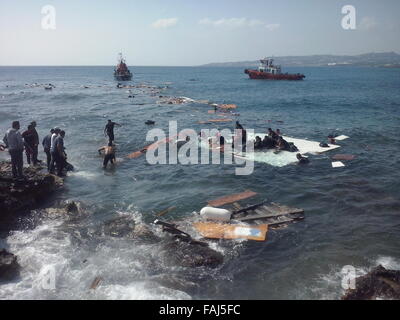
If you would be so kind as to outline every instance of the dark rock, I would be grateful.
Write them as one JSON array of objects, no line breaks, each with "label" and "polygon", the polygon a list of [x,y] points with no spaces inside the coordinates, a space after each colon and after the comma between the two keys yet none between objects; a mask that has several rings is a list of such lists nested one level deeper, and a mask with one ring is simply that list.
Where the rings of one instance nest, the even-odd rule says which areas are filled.
[{"label": "dark rock", "polygon": [[20,267],[17,261],[17,257],[11,253],[7,252],[5,249],[1,249],[0,252],[0,281],[5,280],[11,280],[17,276],[18,276]]},{"label": "dark rock", "polygon": [[11,163],[7,162],[0,162],[0,209],[1,215],[0,219],[4,219],[8,215],[27,209],[32,209],[37,206],[40,201],[44,200],[54,191],[63,184],[63,180],[57,176],[41,173],[41,167],[31,167],[23,169],[24,179],[16,180],[12,178],[11,167]]},{"label": "dark rock", "polygon": [[355,283],[355,289],[351,289],[347,290],[345,294],[342,298],[342,300],[369,300],[378,298],[389,299],[393,299],[400,300],[400,270],[389,270],[384,268],[383,266],[379,265],[379,266],[370,271],[369,273],[363,276],[356,278]]},{"label": "dark rock", "polygon": [[94,233],[101,236],[108,236],[122,238],[127,238],[136,240],[140,241],[144,243],[158,243],[161,239],[154,234],[149,227],[142,223],[137,223],[128,216],[124,216],[108,221],[101,226],[100,229]]},{"label": "dark rock", "polygon": [[185,267],[206,267],[215,268],[220,265],[223,261],[223,255],[220,253],[208,247],[201,244],[186,242],[176,239],[171,241],[164,245],[166,260],[166,262],[170,264],[179,265]]}]

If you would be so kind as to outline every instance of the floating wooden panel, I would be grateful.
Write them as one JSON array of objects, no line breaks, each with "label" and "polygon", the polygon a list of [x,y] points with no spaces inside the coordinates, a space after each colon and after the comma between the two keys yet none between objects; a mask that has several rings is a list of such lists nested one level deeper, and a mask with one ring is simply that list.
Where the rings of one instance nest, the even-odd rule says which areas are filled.
[{"label": "floating wooden panel", "polygon": [[214,200],[208,201],[208,205],[215,207],[221,206],[226,204],[231,203],[245,199],[255,196],[257,193],[250,190],[247,190],[241,193],[235,194],[234,194],[219,198]]},{"label": "floating wooden panel", "polygon": [[244,239],[260,241],[265,241],[266,235],[268,228],[268,224],[263,224],[255,226],[251,226],[236,224],[226,224],[207,222],[198,222],[193,224],[195,228],[204,238],[221,239]]},{"label": "floating wooden panel", "polygon": [[356,157],[355,155],[347,154],[335,154],[337,155],[333,155],[332,158],[334,160],[352,160]]}]

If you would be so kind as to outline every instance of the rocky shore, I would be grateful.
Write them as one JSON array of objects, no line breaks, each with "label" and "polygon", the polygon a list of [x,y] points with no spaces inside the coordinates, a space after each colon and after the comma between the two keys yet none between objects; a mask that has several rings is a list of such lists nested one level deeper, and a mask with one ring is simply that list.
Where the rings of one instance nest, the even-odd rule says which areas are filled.
[{"label": "rocky shore", "polygon": [[47,198],[56,190],[63,185],[63,180],[56,176],[41,172],[43,171],[41,167],[34,167],[24,168],[23,171],[25,178],[20,180],[16,180],[12,178],[11,162],[2,161],[0,165],[0,221],[3,231],[7,224],[7,220],[14,217],[18,213],[27,210],[33,209],[39,205],[41,201],[45,200]]},{"label": "rocky shore", "polygon": [[366,300],[381,299],[400,300],[400,270],[389,270],[380,265],[379,265],[367,274],[356,278],[355,289],[349,289],[342,298],[342,300]]}]

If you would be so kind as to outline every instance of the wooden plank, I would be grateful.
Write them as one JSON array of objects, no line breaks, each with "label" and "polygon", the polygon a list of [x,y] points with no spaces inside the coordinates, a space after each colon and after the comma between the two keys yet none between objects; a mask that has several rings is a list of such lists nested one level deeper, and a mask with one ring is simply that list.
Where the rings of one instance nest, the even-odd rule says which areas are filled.
[{"label": "wooden plank", "polygon": [[233,194],[209,201],[208,200],[208,205],[216,207],[231,203],[245,199],[255,196],[257,193],[250,190],[245,190],[244,192],[236,194]]},{"label": "wooden plank", "polygon": [[268,226],[275,226],[281,224],[295,221],[299,220],[303,220],[304,218],[304,216],[300,217],[298,217],[293,219],[287,218],[289,219],[280,220],[276,222],[270,223],[268,223]]},{"label": "wooden plank", "polygon": [[227,122],[231,122],[234,120],[232,119],[209,119],[211,120],[203,121],[198,121],[199,124],[207,124],[212,123]]},{"label": "wooden plank", "polygon": [[264,224],[255,226],[242,225],[238,224],[226,224],[206,222],[198,222],[193,224],[195,228],[204,238],[221,239],[245,239],[259,241],[264,241],[268,230],[268,225]]},{"label": "wooden plank", "polygon": [[90,289],[94,290],[98,287],[100,283],[103,279],[99,276],[97,276],[93,281],[90,287]]},{"label": "wooden plank", "polygon": [[139,150],[127,155],[126,157],[130,159],[137,158],[144,154],[149,150],[152,150],[158,148],[158,146],[164,143],[168,143],[173,139],[171,138],[166,138],[164,139],[163,139],[147,146],[146,146],[140,150]]},{"label": "wooden plank", "polygon": [[334,160],[352,160],[356,157],[355,155],[347,154],[335,154],[337,155],[333,155],[332,158]]},{"label": "wooden plank", "polygon": [[177,208],[175,206],[171,206],[171,207],[165,209],[156,214],[156,216],[162,216],[167,213]]},{"label": "wooden plank", "polygon": [[261,219],[273,218],[288,215],[301,214],[305,212],[299,208],[298,210],[293,212],[287,213],[289,212],[272,213],[258,214],[252,215],[248,215],[244,217],[238,218],[235,220],[242,221],[247,221]]}]

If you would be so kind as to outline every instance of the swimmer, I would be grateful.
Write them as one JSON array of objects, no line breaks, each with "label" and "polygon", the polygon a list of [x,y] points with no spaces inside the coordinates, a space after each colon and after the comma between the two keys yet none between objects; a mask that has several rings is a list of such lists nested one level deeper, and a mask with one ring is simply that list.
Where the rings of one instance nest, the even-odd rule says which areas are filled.
[{"label": "swimmer", "polygon": [[298,154],[297,152],[296,157],[298,160],[298,164],[307,164],[309,163],[309,159],[305,157],[303,157],[299,152]]}]

